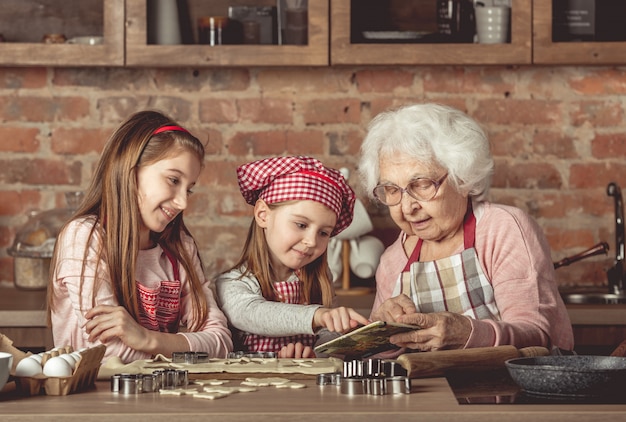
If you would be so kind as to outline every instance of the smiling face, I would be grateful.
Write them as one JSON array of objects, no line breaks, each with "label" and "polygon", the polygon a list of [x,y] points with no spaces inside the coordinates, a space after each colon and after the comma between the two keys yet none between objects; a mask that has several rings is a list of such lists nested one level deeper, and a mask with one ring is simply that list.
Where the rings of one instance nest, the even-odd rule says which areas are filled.
[{"label": "smiling face", "polygon": [[257,224],[264,229],[266,239],[270,252],[270,257],[275,274],[278,280],[286,280],[293,271],[303,267],[319,258],[327,248],[330,237],[337,220],[336,214],[329,208],[319,202],[308,200],[301,200],[283,204],[272,208],[262,200],[257,200],[254,213]]},{"label": "smiling face", "polygon": [[[409,236],[414,235],[426,241],[441,241],[454,236],[461,229],[467,208],[467,197],[462,195],[452,188],[446,177],[434,198],[429,201],[421,202],[416,200],[406,193],[402,195],[402,200],[399,204],[389,207],[390,215],[396,224]],[[398,158],[383,154],[380,159],[380,183],[392,183],[404,188],[412,181],[418,178],[427,178],[438,180],[446,173],[446,169],[433,165],[427,165],[412,158]]]},{"label": "smiling face", "polygon": [[171,221],[181,212],[186,209],[189,195],[199,176],[201,169],[201,163],[196,154],[183,150],[176,154],[151,164],[140,167],[137,172],[138,198],[139,209],[142,221],[142,226],[140,236],[140,248],[145,249],[153,246],[150,242],[150,232],[162,232]]}]

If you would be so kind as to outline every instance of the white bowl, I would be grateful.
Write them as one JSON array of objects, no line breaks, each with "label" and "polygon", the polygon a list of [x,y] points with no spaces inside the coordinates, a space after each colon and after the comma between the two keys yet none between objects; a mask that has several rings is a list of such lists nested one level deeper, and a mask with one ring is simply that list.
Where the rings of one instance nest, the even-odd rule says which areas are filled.
[{"label": "white bowl", "polygon": [[4,352],[0,352],[0,391],[4,386],[8,380],[10,369],[11,371],[13,360],[13,355],[9,353]]}]

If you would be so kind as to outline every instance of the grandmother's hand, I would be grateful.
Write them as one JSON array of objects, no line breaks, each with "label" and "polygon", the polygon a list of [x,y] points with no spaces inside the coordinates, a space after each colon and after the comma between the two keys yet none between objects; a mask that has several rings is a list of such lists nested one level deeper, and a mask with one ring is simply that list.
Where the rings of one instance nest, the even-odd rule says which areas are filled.
[{"label": "grandmother's hand", "polygon": [[406,294],[401,294],[401,295],[394,297],[388,299],[379,306],[379,308],[372,313],[371,318],[373,321],[400,322],[398,318],[406,314],[413,314],[417,312],[415,305],[411,299]]},{"label": "grandmother's hand", "polygon": [[397,322],[419,326],[423,328],[421,329],[394,335],[390,337],[390,342],[398,346],[405,347],[422,351],[429,351],[443,349],[461,349],[466,344],[472,329],[469,318],[459,314],[447,312],[439,312],[426,314],[422,313],[405,314],[398,318]]}]

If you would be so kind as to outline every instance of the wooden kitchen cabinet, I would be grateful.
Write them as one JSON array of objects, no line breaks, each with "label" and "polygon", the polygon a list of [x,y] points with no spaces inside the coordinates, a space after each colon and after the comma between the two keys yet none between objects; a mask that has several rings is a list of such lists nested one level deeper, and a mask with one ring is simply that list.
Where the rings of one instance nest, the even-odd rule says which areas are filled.
[{"label": "wooden kitchen cabinet", "polygon": [[[84,33],[72,34],[72,26],[57,30],[52,23],[42,35],[42,22],[53,22],[69,18],[54,15],[55,2],[51,0],[20,0],[13,9],[8,7],[11,2],[3,3],[3,13],[0,18],[3,34],[6,40],[0,44],[0,65],[7,66],[124,66],[124,0],[95,0],[96,4],[100,6],[86,12],[99,15],[101,22],[93,33]],[[55,32],[64,34],[67,38],[86,35],[103,36],[103,43],[99,45],[67,44],[47,44],[42,42],[43,35]],[[10,27],[16,29],[26,27],[29,32],[38,38],[22,42],[18,39],[12,39]],[[88,32],[89,28],[80,28]]]},{"label": "wooden kitchen cabinet", "polygon": [[[68,38],[74,36],[64,20],[66,16],[54,16],[55,0],[5,0],[0,20],[5,41],[0,43],[0,66],[152,66],[156,67],[203,66],[312,66],[347,65],[523,65],[527,64],[550,65],[618,65],[626,63],[626,41],[606,42],[552,42],[552,0],[512,0],[511,43],[486,45],[471,43],[351,43],[351,0],[309,0],[308,5],[308,45],[223,45],[214,47],[197,44],[169,45],[154,45],[147,42],[147,0],[73,0],[65,3],[84,8],[102,20],[91,35],[103,35],[103,45],[57,44],[45,44],[41,42],[42,21],[56,20],[62,22]],[[241,5],[244,0],[213,0],[209,3],[198,0],[186,0],[188,8],[224,3]],[[28,41],[11,39],[12,29],[24,27],[33,35]],[[246,0],[246,4],[275,4],[275,0]],[[195,31],[195,23],[192,18],[188,26]],[[46,27],[46,33],[54,32]]]},{"label": "wooden kitchen cabinet", "polygon": [[21,290],[14,287],[1,285],[0,290],[0,333],[10,339],[15,347],[25,350],[36,352],[50,350],[53,346],[52,332],[47,322],[46,297],[46,290]]},{"label": "wooden kitchen cabinet", "polygon": [[622,325],[573,325],[573,329],[575,341],[575,350],[578,354],[589,355],[597,355],[606,356],[611,354],[623,340],[626,340],[626,326]]},{"label": "wooden kitchen cabinet", "polygon": [[[308,45],[226,45],[212,46],[204,44],[164,45],[148,44],[147,0],[126,0],[126,66],[155,66],[162,67],[185,66],[329,66],[329,5],[328,0],[312,0],[308,2]],[[189,8],[194,8],[194,1],[188,1]],[[247,4],[261,4],[250,0]]]},{"label": "wooden kitchen cabinet", "polygon": [[575,342],[575,351],[580,354],[591,355],[610,355],[620,343],[626,339],[626,305],[622,304],[608,305],[586,304],[568,304],[566,305],[573,329]]},{"label": "wooden kitchen cabinet", "polygon": [[437,65],[441,64],[452,65],[530,64],[532,59],[531,41],[532,9],[532,0],[512,0],[511,31],[511,42],[500,44],[455,43],[453,44],[437,43],[428,44],[424,43],[382,44],[356,44],[351,43],[351,0],[330,0],[332,13],[331,26],[331,65]]},{"label": "wooden kitchen cabinet", "polygon": [[533,0],[533,64],[583,65],[597,65],[620,64],[626,63],[626,42],[553,42],[553,29],[552,20],[553,12],[551,0]]}]

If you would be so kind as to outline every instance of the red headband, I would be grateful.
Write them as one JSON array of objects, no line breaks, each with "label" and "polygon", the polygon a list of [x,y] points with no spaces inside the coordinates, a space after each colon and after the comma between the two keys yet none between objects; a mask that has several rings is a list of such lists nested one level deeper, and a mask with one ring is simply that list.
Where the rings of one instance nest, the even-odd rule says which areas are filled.
[{"label": "red headband", "polygon": [[175,125],[167,125],[159,128],[154,131],[153,134],[154,135],[167,131],[178,131],[182,132],[189,133],[187,130],[179,126]]}]

